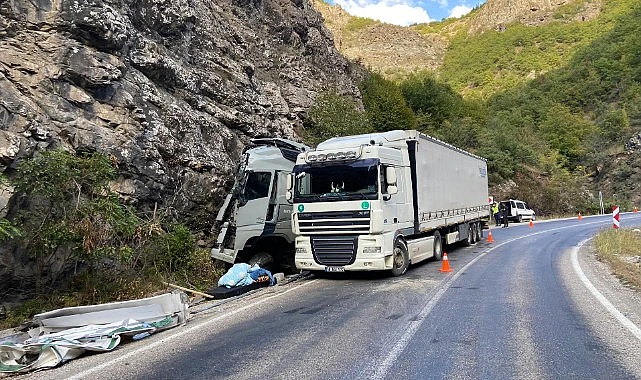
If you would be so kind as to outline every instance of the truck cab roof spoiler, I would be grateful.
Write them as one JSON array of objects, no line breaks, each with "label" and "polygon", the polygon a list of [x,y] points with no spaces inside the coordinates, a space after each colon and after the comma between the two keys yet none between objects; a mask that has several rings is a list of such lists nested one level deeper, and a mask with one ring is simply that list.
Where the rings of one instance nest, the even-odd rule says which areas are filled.
[{"label": "truck cab roof spoiler", "polygon": [[297,142],[285,139],[279,138],[257,138],[251,140],[252,145],[246,148],[254,148],[260,146],[274,146],[280,150],[283,157],[291,162],[295,162],[298,154],[307,151],[311,149],[307,146]]},{"label": "truck cab roof spoiler", "polygon": [[271,145],[275,146],[279,148],[284,148],[288,149],[295,150],[302,152],[306,151],[310,149],[309,147],[303,144],[293,141],[285,139],[279,138],[256,138],[251,140],[252,144],[256,146],[267,145]]}]

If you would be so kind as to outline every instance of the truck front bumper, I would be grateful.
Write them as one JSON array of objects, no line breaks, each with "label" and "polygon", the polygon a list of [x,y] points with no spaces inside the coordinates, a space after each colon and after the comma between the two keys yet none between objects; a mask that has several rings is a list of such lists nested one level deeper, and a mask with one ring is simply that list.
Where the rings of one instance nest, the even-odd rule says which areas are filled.
[{"label": "truck front bumper", "polygon": [[[296,237],[296,248],[295,263],[297,268],[301,270],[322,271],[359,271],[388,270],[392,268],[392,252],[381,252],[384,246],[388,246],[383,243],[384,236],[363,236],[359,237],[358,249],[353,263],[346,265],[327,265],[320,263],[315,259],[309,237],[303,236]],[[379,248],[377,252],[371,248]],[[368,252],[363,251],[369,248]]]},{"label": "truck front bumper", "polygon": [[[362,271],[383,270],[390,269],[392,268],[387,266],[385,258],[371,258],[361,259],[357,258],[351,265],[339,266],[346,271]],[[303,270],[320,271],[324,271],[328,268],[332,268],[332,266],[327,266],[319,264],[315,261],[313,257],[308,258],[298,258],[295,260],[297,268]]]},{"label": "truck front bumper", "polygon": [[230,249],[223,249],[213,248],[210,253],[211,258],[225,262],[233,264],[235,261],[236,257],[236,253],[234,250]]}]

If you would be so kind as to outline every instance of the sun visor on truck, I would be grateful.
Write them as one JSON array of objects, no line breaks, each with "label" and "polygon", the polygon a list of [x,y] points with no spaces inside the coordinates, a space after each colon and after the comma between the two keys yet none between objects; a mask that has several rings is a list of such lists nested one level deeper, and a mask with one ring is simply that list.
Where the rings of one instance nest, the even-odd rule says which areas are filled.
[{"label": "sun visor on truck", "polygon": [[307,163],[306,164],[296,165],[293,169],[293,173],[299,173],[306,170],[310,168],[317,168],[320,166],[337,166],[362,167],[368,167],[380,164],[380,159],[376,158],[369,158],[353,161],[346,161],[342,160],[334,161],[325,161],[315,162],[311,164]]}]

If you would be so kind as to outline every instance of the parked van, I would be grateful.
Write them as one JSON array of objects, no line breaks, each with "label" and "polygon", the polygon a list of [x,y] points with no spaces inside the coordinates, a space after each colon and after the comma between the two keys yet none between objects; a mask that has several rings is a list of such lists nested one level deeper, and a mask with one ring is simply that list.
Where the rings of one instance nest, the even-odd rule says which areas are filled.
[{"label": "parked van", "polygon": [[514,221],[521,222],[524,220],[535,220],[535,213],[525,202],[518,200],[511,199],[499,202],[507,207],[508,213],[508,219]]}]

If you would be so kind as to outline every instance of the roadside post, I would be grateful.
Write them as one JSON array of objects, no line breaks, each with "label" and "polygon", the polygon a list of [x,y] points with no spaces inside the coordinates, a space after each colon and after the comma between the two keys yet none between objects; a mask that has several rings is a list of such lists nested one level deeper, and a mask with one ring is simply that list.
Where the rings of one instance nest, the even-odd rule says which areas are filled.
[{"label": "roadside post", "polygon": [[614,205],[612,209],[613,209],[612,219],[613,227],[614,229],[618,229],[620,226],[620,213],[619,206]]}]

